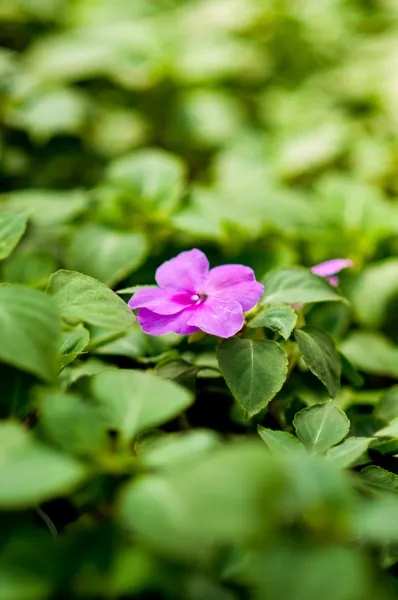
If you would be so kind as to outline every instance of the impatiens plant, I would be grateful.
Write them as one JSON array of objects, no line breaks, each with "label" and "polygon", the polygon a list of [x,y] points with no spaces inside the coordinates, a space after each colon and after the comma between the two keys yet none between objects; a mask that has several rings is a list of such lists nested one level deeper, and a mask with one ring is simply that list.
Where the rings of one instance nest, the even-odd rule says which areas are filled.
[{"label": "impatiens plant", "polygon": [[232,337],[242,328],[244,321],[243,313],[255,307],[263,291],[263,285],[256,281],[253,270],[242,265],[225,265],[209,270],[209,263],[204,253],[196,249],[191,249],[166,262],[157,269],[155,278],[160,288],[150,288],[137,291],[129,301],[129,308],[134,309],[139,308],[137,318],[144,332],[154,335],[159,335],[172,332],[184,335],[188,335],[200,330],[210,334],[224,338]]}]

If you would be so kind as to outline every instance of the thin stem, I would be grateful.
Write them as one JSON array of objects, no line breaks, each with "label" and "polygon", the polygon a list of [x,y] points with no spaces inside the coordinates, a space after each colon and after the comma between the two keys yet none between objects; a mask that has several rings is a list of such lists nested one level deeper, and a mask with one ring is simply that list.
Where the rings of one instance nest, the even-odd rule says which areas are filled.
[{"label": "thin stem", "polygon": [[57,538],[58,536],[58,532],[54,524],[48,515],[39,507],[37,507],[36,510],[37,513],[41,518],[49,529],[50,533],[53,538]]}]

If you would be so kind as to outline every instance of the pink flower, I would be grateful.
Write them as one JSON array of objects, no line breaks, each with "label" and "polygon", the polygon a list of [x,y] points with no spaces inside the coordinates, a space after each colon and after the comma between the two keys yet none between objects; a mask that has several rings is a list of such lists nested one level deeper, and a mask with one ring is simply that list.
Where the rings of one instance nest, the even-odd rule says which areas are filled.
[{"label": "pink flower", "polygon": [[315,274],[325,278],[334,286],[338,285],[339,281],[338,277],[334,276],[342,270],[346,268],[354,266],[353,260],[345,259],[333,259],[314,266],[310,270]]},{"label": "pink flower", "polygon": [[153,335],[160,335],[172,332],[184,335],[192,334],[200,329],[207,333],[224,338],[232,337],[241,329],[244,323],[243,313],[251,309],[258,301],[263,291],[263,285],[257,282],[252,269],[243,265],[233,264],[216,267],[209,271],[209,263],[204,253],[197,249],[180,253],[174,258],[162,264],[156,271],[156,282],[160,288],[141,289],[134,294],[128,304],[131,309],[139,309],[137,318],[144,332]]}]

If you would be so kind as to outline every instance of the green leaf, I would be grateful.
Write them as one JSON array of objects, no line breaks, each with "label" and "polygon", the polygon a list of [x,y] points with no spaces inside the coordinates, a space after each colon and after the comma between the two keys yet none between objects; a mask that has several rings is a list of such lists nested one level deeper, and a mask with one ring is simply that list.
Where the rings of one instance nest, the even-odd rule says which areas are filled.
[{"label": "green leaf", "polygon": [[72,365],[67,365],[60,374],[60,380],[62,389],[65,390],[69,388],[79,380],[86,377],[91,377],[91,376],[106,370],[113,369],[117,369],[117,365],[112,365],[98,359],[89,357],[87,360],[79,361]]},{"label": "green leaf", "polygon": [[25,573],[22,579],[17,566],[15,569],[10,569],[5,560],[5,565],[0,570],[0,593],[1,597],[11,600],[18,600],[23,598],[25,600],[44,600],[51,596],[52,582],[44,577],[37,576],[33,572]]},{"label": "green leaf", "polygon": [[67,255],[67,265],[70,269],[85,273],[111,286],[124,278],[139,267],[144,262],[147,252],[146,238],[142,233],[112,230],[108,228],[91,224],[79,228],[72,240]]},{"label": "green leaf", "polygon": [[277,304],[262,308],[248,323],[248,326],[252,328],[262,327],[266,327],[278,332],[286,341],[289,338],[297,322],[297,315],[291,306],[284,304],[277,305]]},{"label": "green leaf", "polygon": [[348,433],[350,426],[350,421],[342,410],[333,404],[332,400],[328,402],[311,406],[296,413],[293,423],[298,437],[305,445],[311,451],[319,454],[323,453],[333,446],[339,443]]},{"label": "green leaf", "polygon": [[380,419],[389,422],[393,420],[398,417],[398,385],[393,386],[384,393],[379,402],[375,408],[375,416]]},{"label": "green leaf", "polygon": [[[350,523],[353,535],[360,543],[369,542],[373,544],[382,545],[394,543],[398,543],[398,524],[397,520],[398,504],[395,493],[390,494],[386,494],[386,489],[375,487],[373,491],[379,491],[381,496],[357,504],[353,513],[350,517]],[[362,473],[374,467],[369,467],[360,472]]]},{"label": "green leaf", "polygon": [[325,332],[312,327],[306,327],[295,332],[295,336],[298,343],[299,349],[305,362],[313,374],[324,384],[332,398],[336,396],[340,388],[341,368],[341,360],[331,337]]},{"label": "green leaf", "polygon": [[127,190],[142,211],[151,213],[155,208],[159,209],[161,213],[168,214],[177,206],[184,188],[185,168],[179,158],[163,150],[152,148],[147,148],[116,159],[110,165],[107,172],[107,179],[111,182],[120,186]]},{"label": "green leaf", "polygon": [[278,269],[270,272],[264,279],[264,292],[261,301],[264,304],[286,303],[290,304],[332,301],[340,301],[344,300],[330,284],[327,280],[312,273],[308,270],[298,267],[292,268]]},{"label": "green leaf", "polygon": [[298,438],[287,432],[265,428],[258,424],[257,429],[260,436],[266,444],[271,452],[276,454],[283,452],[295,452],[304,450],[304,447]]},{"label": "green leaf", "polygon": [[139,433],[147,429],[161,425],[175,417],[189,407],[193,400],[191,394],[179,385],[171,381],[164,380],[148,372],[129,370],[117,370],[113,371],[105,371],[92,377],[92,391],[97,400],[108,428],[118,431],[121,439],[124,443],[128,443]]},{"label": "green leaf", "polygon": [[54,135],[70,134],[77,133],[84,122],[88,107],[87,99],[83,94],[81,90],[72,88],[66,88],[62,89],[46,90],[29,96],[27,102],[24,102],[22,106],[15,111],[14,120],[20,127],[26,130],[36,139],[40,141],[46,141]]},{"label": "green leaf", "polygon": [[272,506],[286,476],[275,462],[256,443],[245,441],[225,447],[217,447],[193,463],[188,463],[188,468],[182,468],[180,464],[160,475],[144,475],[127,484],[122,493],[119,505],[119,517],[123,525],[132,530],[149,544],[162,550],[168,557],[176,552],[185,559],[194,555],[208,556],[209,549],[217,541],[231,543],[257,536],[270,518],[267,508]]},{"label": "green leaf", "polygon": [[357,553],[350,548],[333,544],[326,546],[297,543],[292,536],[279,536],[272,545],[259,554],[253,553],[248,564],[242,566],[249,574],[251,585],[256,588],[256,599],[289,600],[355,600],[368,598],[366,580],[363,571],[363,560],[361,554]]},{"label": "green leaf", "polygon": [[387,426],[373,434],[377,437],[394,437],[398,438],[398,418],[396,418]]},{"label": "green leaf", "polygon": [[340,356],[342,371],[342,375],[356,388],[360,388],[364,386],[365,381],[363,377],[356,369],[348,359],[340,352]]},{"label": "green leaf", "polygon": [[57,262],[53,256],[47,252],[36,252],[26,247],[22,250],[18,249],[3,265],[3,276],[5,280],[10,283],[17,283],[33,287],[46,287],[49,276],[57,269]]},{"label": "green leaf", "polygon": [[6,363],[33,374],[46,381],[54,381],[59,369],[58,358],[58,352],[60,336],[60,319],[56,304],[43,292],[19,286],[9,285],[0,286],[0,360]]},{"label": "green leaf", "polygon": [[371,487],[380,492],[390,492],[396,494],[398,493],[398,475],[390,472],[378,466],[372,465],[361,470],[360,474],[361,480]]},{"label": "green leaf", "polygon": [[[143,358],[149,349],[148,340],[146,334],[142,331],[137,322],[134,326],[130,327],[126,333],[122,334],[122,336],[110,341],[100,340],[97,346],[98,339],[93,338],[90,347],[91,350],[98,354],[114,356],[125,356],[134,359]],[[160,337],[158,341],[162,341]]]},{"label": "green leaf", "polygon": [[216,432],[211,430],[199,429],[186,432],[180,432],[176,434],[168,434],[151,443],[145,444],[139,454],[145,465],[151,468],[162,469],[172,469],[177,465],[185,465],[186,462],[201,460],[206,455],[213,451],[220,446],[220,439]]},{"label": "green leaf", "polygon": [[61,356],[61,368],[70,363],[86,349],[90,341],[90,335],[87,329],[81,324],[79,324],[74,327],[69,328],[62,332],[62,336],[60,352]]},{"label": "green leaf", "polygon": [[355,313],[358,320],[363,326],[372,329],[377,329],[382,327],[388,315],[389,304],[397,297],[398,291],[398,260],[394,257],[368,265],[358,274],[349,290],[349,298],[352,302]]},{"label": "green leaf", "polygon": [[81,322],[87,323],[102,328],[119,331],[129,328],[135,321],[134,315],[122,299],[104,284],[89,276],[77,272],[65,270],[59,270],[50,277],[47,292],[51,294],[61,310],[61,316],[68,322],[74,324]]},{"label": "green leaf", "polygon": [[390,339],[378,332],[358,331],[353,331],[341,345],[340,349],[357,368],[366,373],[377,375],[386,376],[398,379],[398,346],[392,343]]},{"label": "green leaf", "polygon": [[57,451],[38,442],[22,427],[12,422],[3,421],[0,425],[0,436],[2,440],[0,452],[0,508],[5,510],[26,508],[71,492],[86,478],[86,470],[79,462]]},{"label": "green leaf", "polygon": [[373,438],[353,437],[346,439],[340,444],[328,450],[326,457],[330,460],[337,466],[340,468],[347,468],[357,461],[366,451]]},{"label": "green leaf", "polygon": [[42,390],[39,395],[38,401],[39,411],[39,424],[44,433],[49,440],[66,452],[82,456],[90,456],[102,451],[106,448],[108,439],[104,423],[96,405],[76,395]]},{"label": "green leaf", "polygon": [[282,387],[286,378],[288,363],[286,354],[276,342],[268,341],[257,341],[236,337],[221,341],[217,349],[217,357],[221,371],[232,393],[250,418],[264,408]]},{"label": "green leaf", "polygon": [[24,233],[27,225],[28,213],[19,212],[21,213],[0,214],[0,260],[2,260],[8,256],[9,256],[20,240]]},{"label": "green leaf", "polygon": [[69,222],[89,208],[87,193],[82,190],[76,189],[64,191],[65,190],[59,190],[39,189],[31,189],[19,190],[8,193],[6,207],[15,210],[22,210],[31,212],[30,220],[33,224],[42,227],[47,227],[61,224]]}]

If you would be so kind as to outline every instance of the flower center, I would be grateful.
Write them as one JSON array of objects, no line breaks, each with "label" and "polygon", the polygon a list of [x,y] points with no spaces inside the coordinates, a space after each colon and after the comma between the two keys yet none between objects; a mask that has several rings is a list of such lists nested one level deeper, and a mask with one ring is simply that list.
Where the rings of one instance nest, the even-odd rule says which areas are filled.
[{"label": "flower center", "polygon": [[191,296],[191,301],[195,303],[195,304],[199,304],[205,300],[208,297],[206,293],[200,292]]}]

